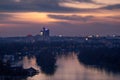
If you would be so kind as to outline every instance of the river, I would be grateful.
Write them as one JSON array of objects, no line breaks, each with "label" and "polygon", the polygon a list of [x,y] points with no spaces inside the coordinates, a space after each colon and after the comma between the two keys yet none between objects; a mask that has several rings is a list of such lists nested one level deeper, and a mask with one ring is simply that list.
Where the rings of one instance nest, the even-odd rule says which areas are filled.
[{"label": "river", "polygon": [[72,52],[70,54],[66,55],[60,55],[56,57],[56,61],[55,65],[57,65],[57,67],[54,73],[55,74],[49,75],[45,74],[47,73],[42,72],[40,65],[39,67],[36,61],[38,59],[35,57],[33,57],[29,59],[26,58],[28,57],[25,57],[23,61],[24,63],[24,68],[33,67],[38,70],[40,71],[40,73],[31,77],[27,77],[27,79],[25,80],[120,80],[120,74],[117,74],[110,72],[109,73],[107,72],[103,69],[99,69],[95,67],[90,67],[85,65],[79,61],[76,53]]}]

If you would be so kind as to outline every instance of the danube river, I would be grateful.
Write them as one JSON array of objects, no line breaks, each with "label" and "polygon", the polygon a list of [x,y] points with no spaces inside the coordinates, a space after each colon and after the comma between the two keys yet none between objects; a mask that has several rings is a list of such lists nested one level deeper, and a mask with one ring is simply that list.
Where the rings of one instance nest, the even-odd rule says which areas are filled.
[{"label": "danube river", "polygon": [[[37,62],[39,62],[35,56],[30,58],[26,57],[28,56],[24,57],[23,62],[23,66],[24,68],[28,68],[32,67],[39,71],[40,72],[36,75],[29,77],[26,78],[26,80],[119,80],[120,78],[120,74],[118,73],[108,72],[104,69],[100,69],[95,67],[87,66],[82,63],[78,60],[77,53],[72,52],[66,55],[59,55],[55,57],[56,61],[54,65],[56,65],[56,67],[53,67],[57,69],[53,69],[53,72],[55,73],[51,74],[48,74],[41,70],[41,66],[40,65],[39,67]],[[47,66],[47,68],[51,69],[52,68],[48,68],[51,66]],[[47,61],[47,58],[46,59]]]}]

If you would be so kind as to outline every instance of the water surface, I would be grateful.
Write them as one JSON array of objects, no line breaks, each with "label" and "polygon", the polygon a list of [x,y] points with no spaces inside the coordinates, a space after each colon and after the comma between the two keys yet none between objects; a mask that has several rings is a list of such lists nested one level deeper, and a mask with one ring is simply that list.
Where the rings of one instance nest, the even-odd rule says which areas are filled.
[{"label": "water surface", "polygon": [[120,78],[120,74],[115,74],[111,72],[109,73],[104,70],[95,68],[96,67],[92,67],[86,66],[79,61],[77,56],[76,53],[71,53],[67,55],[60,55],[56,57],[56,64],[54,65],[57,65],[57,68],[53,75],[47,75],[46,73],[42,72],[41,67],[37,65],[36,60],[36,58],[34,57],[30,59],[27,59],[25,56],[24,60],[25,64],[24,62],[24,67],[29,67],[31,66],[41,71],[40,72],[40,73],[34,76],[26,78],[28,79],[26,80],[119,80]]}]

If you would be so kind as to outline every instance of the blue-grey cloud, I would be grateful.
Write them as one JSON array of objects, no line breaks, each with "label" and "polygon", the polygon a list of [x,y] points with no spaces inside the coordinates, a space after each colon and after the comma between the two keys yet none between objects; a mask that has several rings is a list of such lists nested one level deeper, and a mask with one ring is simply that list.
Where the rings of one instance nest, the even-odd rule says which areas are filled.
[{"label": "blue-grey cloud", "polygon": [[89,20],[95,18],[92,16],[88,16],[84,17],[75,15],[68,16],[64,15],[48,15],[48,17],[56,19],[66,20],[79,21],[84,21],[85,22]]},{"label": "blue-grey cloud", "polygon": [[[69,7],[65,7],[59,4],[62,2],[62,3],[67,2],[69,1],[67,0],[18,0],[20,1],[12,0],[0,0],[0,12],[34,12],[32,11],[37,12],[63,12],[61,13],[66,12],[84,12],[91,11],[91,9],[81,9]],[[89,3],[96,3],[95,1],[91,0],[68,0],[71,1],[75,1]]]},{"label": "blue-grey cloud", "polygon": [[96,9],[86,9],[82,8],[82,9],[70,7],[66,7],[59,4],[62,2],[62,3],[70,1],[75,1],[88,3],[99,4],[92,0],[18,0],[20,1],[12,0],[0,0],[0,12],[52,12],[59,13],[74,12],[92,12],[99,11],[99,9],[113,10],[114,9],[120,9],[120,4],[115,5],[111,5]]},{"label": "blue-grey cloud", "polygon": [[120,9],[120,4],[116,4],[114,5],[110,5],[100,8],[103,9],[112,10],[116,9]]},{"label": "blue-grey cloud", "polygon": [[0,0],[0,9],[1,13],[3,11],[11,12],[15,11],[16,12],[21,11],[19,12],[26,11],[36,11],[51,12],[70,12],[79,11],[80,9],[73,8],[69,8],[61,6],[58,4],[62,1],[65,1],[63,0],[22,0],[19,2],[14,1],[16,0]]}]

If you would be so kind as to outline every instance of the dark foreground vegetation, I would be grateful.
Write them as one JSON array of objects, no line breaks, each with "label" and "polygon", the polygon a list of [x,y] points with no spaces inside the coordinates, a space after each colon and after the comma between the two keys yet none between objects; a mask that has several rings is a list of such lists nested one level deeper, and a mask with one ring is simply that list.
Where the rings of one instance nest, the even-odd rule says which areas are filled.
[{"label": "dark foreground vegetation", "polygon": [[95,49],[91,48],[87,49],[89,48],[82,50],[81,50],[78,56],[79,61],[85,65],[86,66],[91,67],[95,67],[99,69],[103,69],[108,72],[120,73],[120,48],[101,48]]},{"label": "dark foreground vegetation", "polygon": [[[28,76],[32,76],[38,73],[36,69],[35,71],[33,68],[26,69],[23,69],[21,66],[17,67],[11,67],[9,63],[10,62],[4,63],[0,60],[0,76],[14,76],[12,77],[16,76],[20,76],[22,78],[26,78]],[[31,72],[32,70],[32,74]]]}]

